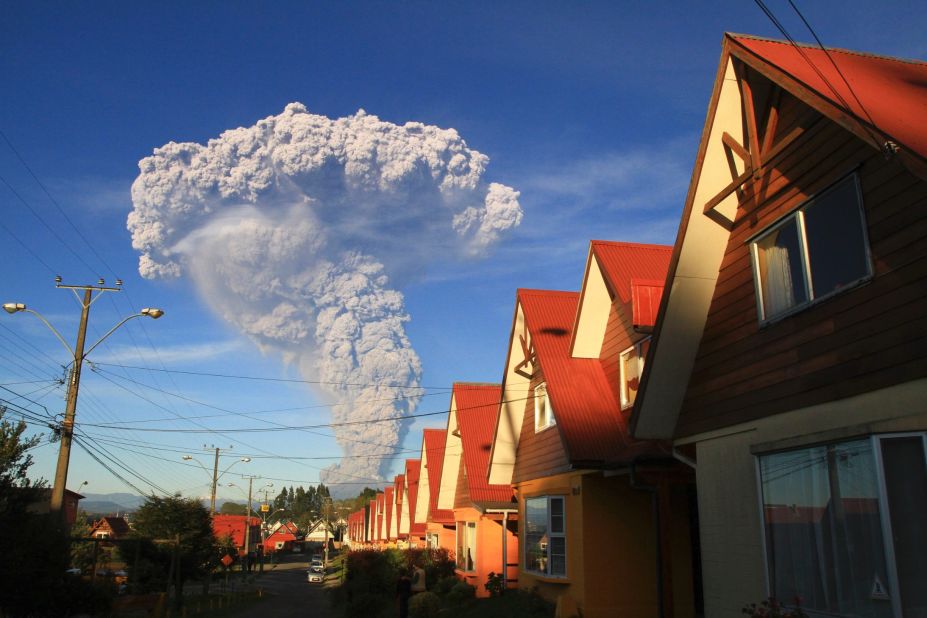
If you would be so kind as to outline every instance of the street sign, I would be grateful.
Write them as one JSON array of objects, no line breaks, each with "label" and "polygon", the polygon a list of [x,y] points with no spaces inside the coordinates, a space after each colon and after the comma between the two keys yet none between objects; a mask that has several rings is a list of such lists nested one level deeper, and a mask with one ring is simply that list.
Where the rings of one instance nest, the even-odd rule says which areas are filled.
[{"label": "street sign", "polygon": [[265,512],[263,513],[269,512],[270,509],[269,504],[261,504],[261,509],[260,507],[261,512]]}]

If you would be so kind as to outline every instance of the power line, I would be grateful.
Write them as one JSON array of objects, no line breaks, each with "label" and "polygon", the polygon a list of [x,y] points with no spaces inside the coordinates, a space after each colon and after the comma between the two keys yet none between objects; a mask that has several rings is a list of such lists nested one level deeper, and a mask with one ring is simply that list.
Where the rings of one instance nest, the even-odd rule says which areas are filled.
[{"label": "power line", "polygon": [[[762,0],[753,0],[757,5],[803,59],[829,89],[839,102],[847,111],[851,111],[850,105],[813,61],[805,52],[802,46],[792,37],[784,26]],[[862,105],[838,67],[834,64],[835,68],[855,98],[873,126],[875,125],[868,113]],[[863,128],[875,144],[877,149],[882,150],[882,143],[869,127],[863,124]],[[821,47],[832,64],[835,63],[822,44]],[[800,18],[811,31],[810,25],[799,12]],[[816,35],[812,30],[812,35],[817,39]]]},{"label": "power line", "polygon": [[144,369],[150,371],[158,371],[167,373],[219,378],[262,381],[316,385],[345,386],[364,388],[376,387],[383,388],[389,388],[410,389],[450,391],[448,387],[406,385],[391,383],[361,383],[330,381],[317,381],[283,378],[272,378],[268,377],[236,375],[179,370],[157,369],[110,363],[99,363],[95,365],[117,367],[128,369]]}]

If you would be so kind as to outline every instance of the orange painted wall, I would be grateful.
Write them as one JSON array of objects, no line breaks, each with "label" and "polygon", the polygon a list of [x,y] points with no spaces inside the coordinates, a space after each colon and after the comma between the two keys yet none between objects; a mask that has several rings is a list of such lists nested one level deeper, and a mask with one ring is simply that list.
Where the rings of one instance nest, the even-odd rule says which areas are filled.
[{"label": "orange painted wall", "polygon": [[[532,573],[524,569],[524,554],[519,555],[519,587],[528,590],[537,587],[539,593],[550,601],[562,603],[564,607],[577,606],[585,618],[651,618],[657,614],[656,541],[650,494],[631,488],[627,475],[606,477],[597,472],[564,474],[522,483],[517,488],[520,512],[524,514],[525,498],[544,495],[562,495],[565,499],[567,567],[566,577],[553,577]],[[683,558],[674,562],[674,582],[675,616],[685,618],[693,615],[691,562]],[[684,555],[688,547],[688,531],[685,504],[684,500],[674,506],[673,545],[685,545],[676,553]],[[522,544],[526,524],[522,516],[519,526]]]},{"label": "orange painted wall", "polygon": [[452,556],[456,556],[456,534],[454,529],[446,527],[442,524],[438,524],[433,522],[429,522],[426,527],[427,532],[432,534],[437,533],[440,547],[448,550]]},{"label": "orange painted wall", "polygon": [[[501,515],[483,516],[474,508],[454,509],[455,519],[459,522],[477,522],[475,570],[468,573],[459,569],[454,570],[457,576],[476,588],[476,594],[478,598],[488,597],[489,593],[485,587],[490,573],[500,574],[504,566],[502,551],[502,526]],[[517,534],[506,532],[506,563],[515,564],[518,560],[518,539]],[[510,580],[517,580],[517,568],[511,567],[507,574]],[[498,516],[498,520],[491,519]]]}]

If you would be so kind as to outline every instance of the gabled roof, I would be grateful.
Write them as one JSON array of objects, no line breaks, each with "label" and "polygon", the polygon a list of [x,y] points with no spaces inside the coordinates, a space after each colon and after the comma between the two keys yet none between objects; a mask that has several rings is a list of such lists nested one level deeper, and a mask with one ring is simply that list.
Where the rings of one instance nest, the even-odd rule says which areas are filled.
[{"label": "gabled roof", "polygon": [[518,300],[523,309],[525,322],[543,374],[557,427],[563,441],[569,461],[576,467],[615,465],[655,451],[656,445],[645,443],[636,443],[630,439],[626,422],[603,370],[601,362],[596,358],[573,358],[570,353],[571,333],[579,295],[572,292],[519,289]]},{"label": "gabled roof", "polygon": [[130,530],[128,523],[123,517],[105,516],[93,524],[91,531],[91,534],[101,529],[108,530],[116,537],[122,536],[128,533]]},{"label": "gabled roof", "polygon": [[417,536],[425,535],[425,524],[416,520],[415,515],[419,490],[420,472],[421,460],[416,459],[414,460],[406,460],[405,474],[406,476],[406,491],[408,496],[407,503],[409,518],[409,534]]},{"label": "gabled roof", "polygon": [[672,251],[671,246],[594,240],[590,244],[579,302],[572,328],[570,348],[572,355],[577,357],[596,358],[600,355],[609,319],[610,308],[616,301],[621,306],[630,307],[630,321],[635,328],[653,327]]},{"label": "gabled roof", "polygon": [[384,539],[389,539],[394,537],[393,531],[395,508],[395,502],[394,497],[395,489],[392,485],[385,488],[384,503],[385,514],[384,517],[384,527],[383,529]]},{"label": "gabled roof", "polygon": [[664,281],[666,275],[672,250],[672,246],[647,244],[593,240],[590,244],[591,250],[599,263],[610,289],[625,303],[631,302],[633,282],[635,279],[639,280]]},{"label": "gabled roof", "polygon": [[[730,190],[732,175],[724,144],[725,134],[740,144],[749,144],[748,126],[744,119],[744,96],[740,89],[736,63],[741,63],[875,149],[882,147],[881,140],[890,140],[902,147],[896,157],[914,173],[927,179],[927,124],[922,121],[927,115],[927,64],[830,49],[830,58],[820,49],[803,46],[801,54],[789,43],[740,35],[726,34],[707,115],[667,277],[667,291],[662,299],[647,359],[648,370],[643,374],[631,417],[632,434],[639,438],[672,439],[717,282],[719,270],[738,203],[735,193]],[[833,58],[865,108],[864,112],[830,62]],[[844,99],[842,103],[815,71],[807,64],[808,58]]]},{"label": "gabled roof", "polygon": [[[799,45],[800,51],[788,42],[746,35],[725,34],[726,38],[740,49],[733,52],[739,57],[744,58],[743,50],[760,62],[776,69],[836,107],[853,115],[856,120],[889,137],[901,146],[916,153],[922,158],[927,158],[927,96],[924,85],[927,81],[927,63],[832,48],[828,48],[826,53],[817,46]],[[852,92],[844,81],[844,76],[852,88]],[[840,68],[839,74],[833,63]]]},{"label": "gabled roof", "polygon": [[489,484],[487,480],[487,471],[494,430],[499,412],[502,391],[500,385],[454,383],[453,394],[458,427],[462,444],[464,464],[469,495],[472,502],[483,508],[496,508],[510,506],[514,498],[514,492],[510,484]]},{"label": "gabled roof", "polygon": [[448,509],[437,509],[437,502],[442,475],[445,444],[445,431],[436,429],[425,429],[423,439],[423,455],[422,460],[428,468],[428,485],[429,499],[427,520],[439,523],[450,523],[454,521],[453,512]]}]

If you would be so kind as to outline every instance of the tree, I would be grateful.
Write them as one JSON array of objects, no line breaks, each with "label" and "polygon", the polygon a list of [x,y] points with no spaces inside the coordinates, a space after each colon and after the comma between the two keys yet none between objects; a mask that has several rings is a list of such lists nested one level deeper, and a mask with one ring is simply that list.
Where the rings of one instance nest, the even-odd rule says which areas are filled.
[{"label": "tree", "polygon": [[[183,585],[187,579],[207,576],[215,566],[218,554],[209,511],[197,499],[187,499],[177,496],[162,498],[151,496],[136,512],[134,534],[141,541],[139,573],[132,575],[149,588],[163,589],[172,583],[175,587],[177,605],[181,604]],[[174,582],[167,582],[167,573],[173,573]]]},{"label": "tree", "polygon": [[241,515],[246,515],[246,505],[232,502],[224,502],[220,509],[220,514]]},{"label": "tree", "polygon": [[87,522],[87,514],[83,511],[79,511],[76,519],[70,530],[70,535],[72,539],[70,550],[70,566],[85,571],[92,566],[94,558],[94,544],[90,542],[81,542],[73,540],[90,538],[91,527]]},{"label": "tree", "polygon": [[91,585],[66,575],[69,559],[68,530],[58,513],[36,514],[30,511],[31,505],[46,501],[44,480],[32,481],[26,476],[33,460],[27,451],[41,442],[41,436],[23,437],[28,426],[22,421],[14,423],[3,419],[8,409],[0,405],[0,547],[4,548],[3,558],[0,562],[0,616],[53,616],[74,613],[108,613],[108,602],[105,594],[99,594]]}]

